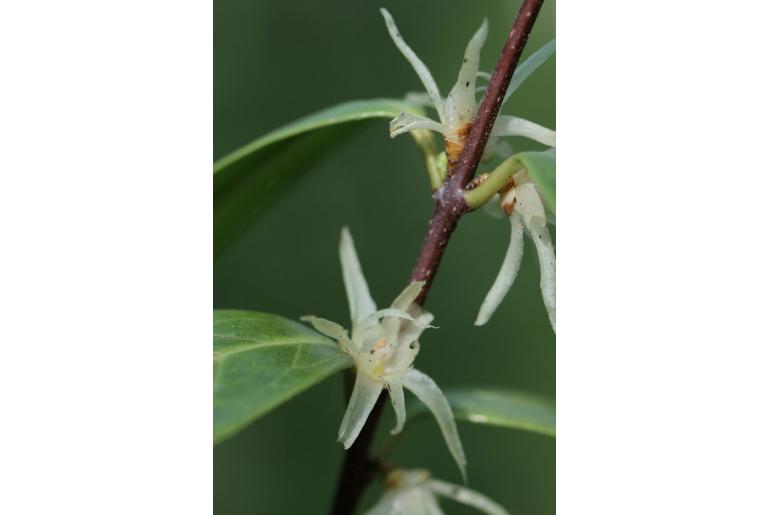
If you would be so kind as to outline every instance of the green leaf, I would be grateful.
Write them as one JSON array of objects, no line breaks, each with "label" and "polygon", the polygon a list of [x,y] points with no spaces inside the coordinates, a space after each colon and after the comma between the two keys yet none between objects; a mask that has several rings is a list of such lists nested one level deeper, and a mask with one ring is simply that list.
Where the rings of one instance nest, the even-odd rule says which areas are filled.
[{"label": "green leaf", "polygon": [[335,342],[296,322],[271,314],[256,312],[232,310],[214,310],[214,443],[218,442],[234,434],[251,422],[280,404],[336,372],[352,365],[352,359],[339,349]]},{"label": "green leaf", "polygon": [[[214,163],[214,256],[219,256],[222,251],[290,185],[322,158],[329,151],[346,139],[358,126],[357,122],[378,118],[390,119],[403,112],[424,115],[422,109],[406,102],[393,99],[371,99],[346,102],[317,112],[277,129],[222,158]],[[383,125],[383,138],[387,138],[387,126]]]},{"label": "green leaf", "polygon": [[527,168],[530,178],[538,187],[548,208],[555,214],[556,212],[556,162],[555,149],[551,149],[540,152],[534,151],[522,152],[516,155],[520,162]]},{"label": "green leaf", "polygon": [[552,56],[555,51],[555,40],[552,40],[536,51],[524,62],[517,66],[504,97],[503,103],[507,102],[509,98],[533,72]]},{"label": "green leaf", "polygon": [[[447,398],[457,420],[522,430],[555,437],[555,406],[553,401],[536,395],[513,391],[486,389],[456,389],[445,392]],[[414,402],[409,405],[409,418],[427,415],[427,409],[420,403]]]}]

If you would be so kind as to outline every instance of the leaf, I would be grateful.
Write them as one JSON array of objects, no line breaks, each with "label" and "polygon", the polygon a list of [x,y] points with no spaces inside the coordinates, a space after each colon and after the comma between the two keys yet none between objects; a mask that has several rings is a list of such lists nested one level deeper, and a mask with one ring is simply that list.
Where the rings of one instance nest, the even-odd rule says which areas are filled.
[{"label": "leaf", "polygon": [[352,359],[337,347],[335,342],[296,322],[271,314],[256,312],[232,310],[214,310],[214,443],[218,442],[234,434],[251,422],[287,400],[336,372],[352,365]]},{"label": "leaf", "polygon": [[[214,255],[218,257],[224,249],[290,185],[358,127],[357,122],[377,118],[393,118],[402,112],[425,114],[422,109],[406,102],[393,99],[372,99],[346,102],[314,113],[275,130],[214,162]],[[383,139],[387,138],[387,126],[383,126]]]},{"label": "leaf", "polygon": [[[446,392],[446,396],[457,420],[522,430],[555,437],[555,406],[553,401],[536,395],[514,391],[487,389],[454,389]],[[427,415],[426,408],[420,403],[412,402],[409,406],[408,420]]]},{"label": "leaf", "polygon": [[503,100],[503,105],[510,97],[532,73],[551,57],[555,51],[555,40],[552,40],[533,53],[527,60],[517,66]]},{"label": "leaf", "polygon": [[517,155],[518,159],[528,171],[530,179],[537,185],[543,197],[545,204],[552,213],[556,214],[556,162],[555,149],[551,149],[540,152],[534,151],[522,152]]}]

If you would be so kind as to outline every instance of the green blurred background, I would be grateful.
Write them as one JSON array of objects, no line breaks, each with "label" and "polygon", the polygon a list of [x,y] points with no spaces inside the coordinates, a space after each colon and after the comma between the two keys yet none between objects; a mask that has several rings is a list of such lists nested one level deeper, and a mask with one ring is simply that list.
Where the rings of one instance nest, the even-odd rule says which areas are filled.
[{"label": "green blurred background", "polygon": [[[486,15],[491,25],[482,60],[482,70],[491,71],[518,7],[519,1],[442,2],[334,0],[324,1],[214,0],[214,159],[281,125],[318,109],[351,99],[398,96],[422,89],[416,76],[389,38],[377,8],[384,6],[390,10],[406,40],[430,68],[444,95],[453,86],[466,42]],[[214,307],[261,310],[294,318],[309,313],[344,322],[348,315],[337,255],[340,227],[349,224],[373,295],[384,306],[405,286],[432,210],[429,189],[421,159],[409,136],[389,140],[386,119],[368,122],[339,149],[311,170],[214,263]],[[487,327],[473,327],[474,317],[499,268],[508,240],[508,223],[479,213],[465,217],[452,239],[426,306],[435,314],[439,330],[426,332],[417,364],[444,388],[472,385],[520,389],[553,397],[555,393],[555,340],[540,298],[537,258],[531,243],[527,241],[522,269],[511,292]],[[312,388],[213,449],[215,514],[324,514],[328,511],[344,449],[334,440],[345,407],[340,374]],[[543,515],[555,512],[555,440],[517,431],[461,423],[459,428],[469,462],[469,486],[494,498],[513,514]],[[457,483],[461,479],[433,421],[415,423],[396,452],[394,460],[406,466],[430,468],[436,476]],[[553,58],[528,80],[502,110],[555,128],[555,66]],[[525,57],[554,37],[554,3],[546,2],[525,51]],[[442,503],[447,514],[475,513],[450,501]],[[388,405],[381,429],[392,427],[393,413]],[[540,147],[524,141],[513,140],[516,151]],[[376,485],[367,495],[362,508],[370,506],[380,487]]]}]

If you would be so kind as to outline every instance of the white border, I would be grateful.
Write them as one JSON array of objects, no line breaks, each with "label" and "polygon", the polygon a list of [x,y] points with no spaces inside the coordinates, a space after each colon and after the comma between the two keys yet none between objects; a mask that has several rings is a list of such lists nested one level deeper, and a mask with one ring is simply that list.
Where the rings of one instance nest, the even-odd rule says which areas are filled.
[{"label": "white border", "polygon": [[0,10],[0,145],[2,152],[0,288],[2,297],[2,344],[0,451],[0,514],[78,513],[83,514],[212,513],[212,489],[210,350],[211,310],[212,11],[210,2],[145,1],[123,3],[85,1],[4,3]]},{"label": "white border", "polygon": [[624,514],[770,514],[768,489],[770,360],[767,322],[770,258],[766,237],[768,176],[768,69],[767,4],[756,2],[561,2],[558,6],[557,47],[559,168],[557,410],[558,414],[557,505],[561,513]]}]

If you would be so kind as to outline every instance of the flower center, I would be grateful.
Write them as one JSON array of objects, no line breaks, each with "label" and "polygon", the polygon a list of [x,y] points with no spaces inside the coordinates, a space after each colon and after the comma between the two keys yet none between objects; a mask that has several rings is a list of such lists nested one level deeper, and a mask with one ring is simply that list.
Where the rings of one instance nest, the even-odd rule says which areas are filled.
[{"label": "flower center", "polygon": [[391,354],[387,345],[387,341],[385,337],[380,337],[372,346],[368,351],[361,352],[356,360],[359,365],[368,375],[374,379],[379,380],[385,372],[386,364]]},{"label": "flower center", "polygon": [[382,338],[375,342],[370,351],[373,354],[380,349],[382,349],[386,344],[386,340],[383,336]]}]

